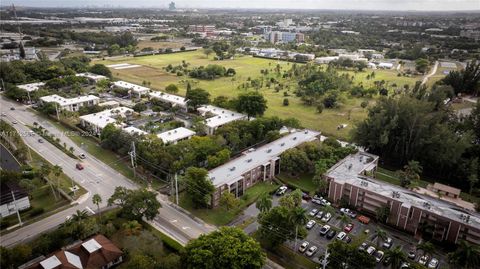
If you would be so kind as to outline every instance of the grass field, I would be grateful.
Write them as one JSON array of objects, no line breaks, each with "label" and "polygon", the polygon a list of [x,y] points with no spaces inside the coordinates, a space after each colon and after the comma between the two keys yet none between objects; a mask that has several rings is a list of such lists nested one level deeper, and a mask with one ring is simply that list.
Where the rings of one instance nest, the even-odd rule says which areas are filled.
[{"label": "grass field", "polygon": [[277,174],[276,178],[283,182],[300,189],[303,191],[310,193],[314,193],[317,189],[317,187],[313,181],[313,175],[311,174],[302,174],[298,176],[294,177],[291,176],[285,173],[282,173],[278,175]]},{"label": "grass field", "polygon": [[[171,83],[178,84],[180,96],[185,94],[187,80],[195,83],[192,87],[200,87],[209,91],[212,98],[220,95],[235,97],[246,90],[236,88],[249,78],[257,78],[261,76],[260,69],[273,69],[278,63],[284,71],[290,69],[292,63],[245,56],[239,56],[233,60],[213,61],[213,54],[208,58],[200,51],[138,57],[123,57],[105,60],[94,61],[106,65],[124,63],[143,65],[141,67],[119,70],[111,69],[114,78],[140,84],[145,81],[150,82],[151,89],[162,90]],[[356,124],[365,118],[368,110],[360,107],[361,102],[366,99],[343,97],[341,108],[331,109],[325,109],[321,114],[317,113],[315,107],[304,106],[298,98],[292,93],[296,86],[295,82],[279,79],[284,85],[290,85],[289,94],[289,106],[283,106],[284,91],[277,92],[273,89],[263,88],[259,90],[268,100],[266,116],[278,116],[282,118],[294,117],[300,120],[301,124],[305,127],[321,131],[327,135],[348,140],[350,136],[350,132]],[[183,59],[190,64],[189,68],[214,64],[219,64],[227,68],[233,68],[237,71],[234,80],[230,77],[220,78],[213,80],[195,80],[185,76],[179,76],[165,72],[162,68],[170,64],[174,66],[181,64]],[[375,79],[366,80],[366,76],[371,73],[371,69],[364,72],[342,71],[354,76],[354,83],[361,83],[365,86],[371,86],[375,80],[385,80],[390,85],[397,84],[400,88],[405,84],[413,85],[418,78],[398,77],[395,70],[375,70]],[[338,124],[347,124],[346,128],[337,131]],[[371,99],[369,104],[373,104],[375,99]]]}]

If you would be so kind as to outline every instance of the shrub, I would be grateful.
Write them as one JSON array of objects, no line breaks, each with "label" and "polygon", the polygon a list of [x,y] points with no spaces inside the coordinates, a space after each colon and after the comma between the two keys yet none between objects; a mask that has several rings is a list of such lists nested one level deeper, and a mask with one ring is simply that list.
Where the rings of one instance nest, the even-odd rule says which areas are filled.
[{"label": "shrub", "polygon": [[364,101],[361,103],[361,107],[363,108],[366,108],[368,105],[368,101]]},{"label": "shrub", "polygon": [[33,208],[29,214],[30,217],[33,217],[43,214],[45,210],[43,209],[45,208],[34,208],[34,210]]},{"label": "shrub", "polygon": [[283,106],[288,106],[289,104],[289,99],[288,98],[284,98],[283,101]]}]

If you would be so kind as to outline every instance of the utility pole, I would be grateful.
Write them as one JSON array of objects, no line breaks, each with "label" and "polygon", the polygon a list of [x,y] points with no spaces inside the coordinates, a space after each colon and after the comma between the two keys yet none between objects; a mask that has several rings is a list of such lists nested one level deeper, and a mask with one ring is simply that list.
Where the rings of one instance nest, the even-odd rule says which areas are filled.
[{"label": "utility pole", "polygon": [[175,188],[176,202],[177,206],[179,203],[178,188],[178,183],[177,174],[176,172],[174,176],[175,182]]},{"label": "utility pole", "polygon": [[136,153],[135,144],[133,140],[132,142],[132,150],[129,154],[131,158],[131,164],[133,169],[134,177],[135,179],[136,175]]},{"label": "utility pole", "polygon": [[15,196],[13,190],[11,192],[12,196],[16,211],[19,222],[19,225],[22,226],[23,226],[23,224],[21,220],[20,214],[17,206]]}]

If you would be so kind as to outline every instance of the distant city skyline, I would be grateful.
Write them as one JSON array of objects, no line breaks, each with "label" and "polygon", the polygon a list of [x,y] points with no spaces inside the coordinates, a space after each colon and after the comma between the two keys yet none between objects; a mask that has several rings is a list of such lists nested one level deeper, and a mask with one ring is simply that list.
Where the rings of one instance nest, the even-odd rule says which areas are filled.
[{"label": "distant city skyline", "polygon": [[[316,0],[299,0],[295,1],[287,0],[266,0],[262,1],[242,0],[180,0],[175,2],[177,9],[188,8],[216,8],[269,9],[325,9],[348,10],[370,10],[413,11],[467,11],[480,10],[480,0],[342,0],[338,1]],[[140,0],[136,1],[124,0],[85,0],[81,1],[75,0],[46,0],[42,1],[34,0],[7,0],[2,2],[2,5],[14,4],[18,6],[41,7],[102,7],[106,6],[111,7],[148,7],[167,8],[171,0]]]}]

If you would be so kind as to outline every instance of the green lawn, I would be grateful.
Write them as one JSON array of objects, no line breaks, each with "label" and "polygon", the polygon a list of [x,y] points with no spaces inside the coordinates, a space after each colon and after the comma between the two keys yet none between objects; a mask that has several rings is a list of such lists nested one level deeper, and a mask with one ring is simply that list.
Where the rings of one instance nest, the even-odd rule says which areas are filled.
[{"label": "green lawn", "polygon": [[281,173],[275,177],[285,183],[300,189],[305,192],[312,193],[314,193],[317,189],[317,188],[316,184],[312,181],[313,175],[311,174],[300,174],[299,176],[293,177],[292,176],[285,173]]},{"label": "green lawn", "polygon": [[[214,61],[212,55],[208,58],[200,51],[139,57],[121,57],[113,59],[95,61],[94,63],[101,63],[106,65],[124,63],[143,65],[141,67],[117,70],[111,69],[113,76],[117,79],[139,84],[146,80],[151,83],[150,87],[155,90],[163,90],[169,84],[177,84],[180,90],[178,94],[184,95],[186,90],[186,80],[194,81],[193,87],[200,87],[209,91],[212,98],[220,95],[235,97],[246,90],[236,88],[249,78],[253,79],[261,77],[260,69],[273,69],[278,63],[283,70],[288,70],[293,63],[239,55],[234,60]],[[290,88],[277,92],[272,88],[263,87],[260,91],[268,101],[268,107],[265,116],[278,116],[282,118],[296,117],[304,127],[322,131],[324,134],[342,139],[348,140],[353,127],[367,117],[367,110],[359,106],[366,99],[360,98],[349,98],[344,95],[341,107],[334,109],[325,109],[321,114],[317,113],[315,107],[304,106],[301,101],[293,92],[296,87],[296,83],[280,77],[274,77],[279,81]],[[187,76],[179,76],[165,72],[162,68],[170,64],[174,66],[181,64],[183,59],[190,64],[189,68],[212,64],[218,64],[228,68],[233,68],[237,71],[234,78],[228,77],[211,80],[200,80],[192,79]],[[353,76],[354,83],[361,83],[365,86],[371,86],[375,80],[386,80],[391,86],[394,82],[400,87],[406,84],[413,85],[418,78],[398,77],[395,70],[375,70],[376,75],[374,79],[366,80],[366,76],[371,73],[371,69],[364,72],[343,71]],[[289,106],[283,106],[283,98],[289,98]],[[347,124],[346,128],[337,131],[338,124]],[[371,105],[375,102],[375,98],[370,100]],[[270,72],[269,77],[273,76],[274,72]],[[283,96],[286,91],[289,97]]]},{"label": "green lawn", "polygon": [[211,209],[195,209],[191,201],[186,197],[187,193],[183,192],[179,195],[180,201],[180,206],[184,208],[208,223],[220,226],[226,225],[232,221],[238,215],[248,206],[256,201],[259,196],[264,193],[269,193],[277,189],[278,185],[273,183],[267,182],[258,183],[247,190],[245,194],[239,199],[241,205],[236,209],[231,209],[227,211],[224,207],[219,207]]}]

